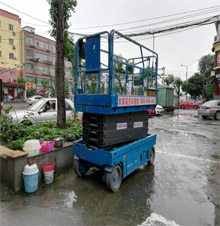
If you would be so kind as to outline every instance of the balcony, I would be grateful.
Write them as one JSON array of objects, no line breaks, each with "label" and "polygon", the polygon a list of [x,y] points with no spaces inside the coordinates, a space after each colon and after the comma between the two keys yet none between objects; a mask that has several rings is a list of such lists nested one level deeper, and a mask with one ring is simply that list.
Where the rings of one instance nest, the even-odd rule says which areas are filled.
[{"label": "balcony", "polygon": [[43,63],[45,64],[52,65],[52,61],[46,60],[44,60]]}]

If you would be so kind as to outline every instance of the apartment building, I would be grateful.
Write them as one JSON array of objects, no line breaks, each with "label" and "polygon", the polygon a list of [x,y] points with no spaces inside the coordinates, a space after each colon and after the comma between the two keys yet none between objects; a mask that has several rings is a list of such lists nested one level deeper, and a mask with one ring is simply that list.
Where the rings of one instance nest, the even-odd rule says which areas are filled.
[{"label": "apartment building", "polygon": [[17,78],[21,76],[22,65],[21,52],[21,20],[18,15],[13,14],[4,10],[0,9],[0,79],[2,79],[3,85],[4,99],[9,99],[13,100],[18,99],[22,99],[24,94],[24,88],[18,87]]},{"label": "apartment building", "polygon": [[[42,86],[42,80],[48,79],[49,85],[55,86],[55,74],[56,52],[55,41],[39,35],[35,33],[35,28],[27,26],[22,29],[21,33],[22,39],[22,62],[25,66],[22,71],[22,75],[26,80],[28,85],[36,88],[39,94]],[[73,78],[72,76],[71,69],[72,66],[70,62],[65,61],[65,81],[67,81],[69,85],[69,89],[71,90]]]},{"label": "apartment building", "polygon": [[215,50],[215,65],[214,70],[211,75],[213,79],[212,80],[213,84],[215,84],[215,94],[214,99],[220,99],[220,21],[219,21],[215,23],[216,27],[216,30],[217,34],[214,38],[213,49],[214,52]]}]

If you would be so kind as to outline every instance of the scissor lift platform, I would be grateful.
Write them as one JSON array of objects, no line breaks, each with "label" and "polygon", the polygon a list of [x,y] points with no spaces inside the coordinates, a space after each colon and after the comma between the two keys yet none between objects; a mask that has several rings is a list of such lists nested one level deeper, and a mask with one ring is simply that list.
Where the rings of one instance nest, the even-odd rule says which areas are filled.
[{"label": "scissor lift platform", "polygon": [[156,143],[156,135],[149,135],[145,138],[141,139],[109,149],[93,149],[86,146],[85,142],[81,140],[73,144],[74,162],[74,168],[77,175],[80,176],[86,175],[87,171],[92,167],[97,167],[103,171],[103,175],[102,179],[106,184],[109,189],[114,192],[118,191],[121,185],[122,180],[130,174],[141,166],[147,163],[151,164],[154,162],[155,154],[154,146]]},{"label": "scissor lift platform", "polygon": [[[121,185],[122,179],[144,164],[148,163],[152,164],[154,160],[155,154],[154,146],[156,143],[156,135],[148,135],[148,117],[145,116],[147,110],[154,109],[157,103],[157,82],[158,54],[132,39],[114,30],[110,32],[102,32],[80,38],[76,43],[75,52],[75,87],[74,102],[75,110],[83,113],[83,140],[74,143],[73,147],[75,172],[80,176],[86,175],[86,172],[93,166],[100,168],[103,172],[103,181],[106,182],[108,188],[114,192],[118,191]],[[123,48],[119,48],[123,53],[117,53],[118,38],[128,43],[129,47]],[[155,92],[150,92],[150,88],[155,90]],[[131,52],[127,50],[131,47]]]}]

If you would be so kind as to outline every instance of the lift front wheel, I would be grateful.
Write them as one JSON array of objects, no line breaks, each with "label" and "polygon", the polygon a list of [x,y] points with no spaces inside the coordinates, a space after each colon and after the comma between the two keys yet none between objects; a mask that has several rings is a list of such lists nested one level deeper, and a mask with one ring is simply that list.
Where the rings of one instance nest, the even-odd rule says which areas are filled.
[{"label": "lift front wheel", "polygon": [[111,173],[108,172],[106,175],[106,184],[108,188],[109,189],[114,192],[117,192],[119,189],[121,185],[122,179],[122,171],[120,166],[118,165],[116,165],[113,169]]},{"label": "lift front wheel", "polygon": [[148,162],[149,165],[152,165],[154,163],[155,155],[155,150],[154,145],[151,150],[150,159]]}]

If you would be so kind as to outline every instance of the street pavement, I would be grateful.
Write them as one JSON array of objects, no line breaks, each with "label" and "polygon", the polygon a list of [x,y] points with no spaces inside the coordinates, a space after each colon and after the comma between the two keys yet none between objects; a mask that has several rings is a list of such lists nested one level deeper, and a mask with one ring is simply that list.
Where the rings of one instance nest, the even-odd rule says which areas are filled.
[{"label": "street pavement", "polygon": [[142,167],[123,180],[120,190],[116,193],[109,192],[102,181],[99,171],[83,178],[78,178],[75,174],[72,169],[56,177],[54,183],[50,185],[40,184],[37,192],[33,194],[26,194],[23,190],[17,193],[10,192],[5,187],[1,186],[1,194],[0,225],[117,225],[166,226],[187,225],[200,226],[211,225],[220,226],[220,121],[216,121],[212,119],[205,120],[198,118],[196,110],[176,110],[171,114],[167,114],[163,116],[149,118],[149,130],[151,134],[157,134],[156,155],[154,165]]},{"label": "street pavement", "polygon": [[15,103],[11,102],[13,103],[3,103],[3,109],[6,109],[10,107],[10,106],[14,106],[13,107],[14,110],[19,109],[26,109],[30,106],[25,102],[19,103]]}]

